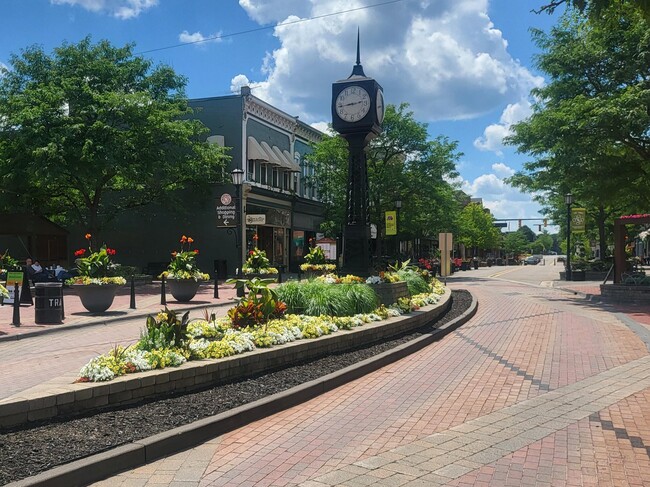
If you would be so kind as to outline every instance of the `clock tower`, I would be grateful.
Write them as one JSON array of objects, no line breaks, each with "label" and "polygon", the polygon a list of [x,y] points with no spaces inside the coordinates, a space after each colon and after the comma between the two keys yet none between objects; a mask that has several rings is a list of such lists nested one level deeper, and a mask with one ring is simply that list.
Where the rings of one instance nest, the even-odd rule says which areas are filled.
[{"label": "clock tower", "polygon": [[348,142],[349,150],[346,207],[346,220],[343,243],[343,272],[363,276],[371,275],[370,254],[370,232],[369,193],[366,156],[366,147],[370,140],[381,133],[385,107],[382,89],[377,81],[366,76],[360,61],[359,32],[357,38],[357,59],[350,76],[346,79],[335,82],[332,86],[332,126]]}]

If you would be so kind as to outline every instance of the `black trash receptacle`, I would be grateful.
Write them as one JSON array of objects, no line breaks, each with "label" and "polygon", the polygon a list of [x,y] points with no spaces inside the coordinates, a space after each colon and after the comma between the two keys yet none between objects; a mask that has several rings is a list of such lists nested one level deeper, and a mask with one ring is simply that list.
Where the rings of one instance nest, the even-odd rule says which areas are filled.
[{"label": "black trash receptacle", "polygon": [[62,283],[54,282],[49,282],[45,283],[35,283],[35,324],[58,324],[62,323],[63,315],[63,300]]}]

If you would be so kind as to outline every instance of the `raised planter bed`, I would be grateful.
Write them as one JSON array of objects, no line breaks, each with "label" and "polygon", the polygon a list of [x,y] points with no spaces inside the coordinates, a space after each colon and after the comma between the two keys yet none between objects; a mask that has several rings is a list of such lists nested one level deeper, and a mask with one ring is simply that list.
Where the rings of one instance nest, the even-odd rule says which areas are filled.
[{"label": "raised planter bed", "polygon": [[178,367],[124,375],[108,382],[90,383],[74,383],[75,377],[66,377],[41,385],[0,401],[0,426],[9,426],[111,406],[132,404],[147,398],[161,397],[173,392],[186,392],[209,386],[221,384],[296,363],[351,349],[362,344],[374,342],[418,328],[442,315],[450,306],[451,291],[448,288],[437,304],[425,307],[410,314],[378,322],[369,323],[351,330],[344,330],[315,339],[305,339],[266,349],[257,349],[252,352],[221,359],[192,361]]},{"label": "raised planter bed", "polygon": [[406,282],[400,281],[401,282],[389,283],[369,284],[378,295],[381,303],[387,306],[397,303],[399,298],[409,297],[408,287]]},{"label": "raised planter bed", "polygon": [[601,298],[611,302],[622,303],[629,303],[633,304],[646,305],[650,304],[650,286],[644,285],[622,284],[600,284]]},{"label": "raised planter bed", "polygon": [[[579,280],[591,281],[603,281],[607,276],[607,272],[595,271],[584,271],[584,279]],[[563,271],[559,272],[560,280],[566,281],[566,273]],[[578,271],[573,271],[572,276],[573,274]],[[573,280],[578,280],[574,278]]]}]

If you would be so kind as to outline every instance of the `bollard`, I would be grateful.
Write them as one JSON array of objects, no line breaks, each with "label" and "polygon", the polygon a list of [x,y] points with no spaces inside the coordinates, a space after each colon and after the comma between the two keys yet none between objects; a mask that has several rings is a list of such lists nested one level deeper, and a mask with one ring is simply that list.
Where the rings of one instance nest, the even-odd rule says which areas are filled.
[{"label": "bollard", "polygon": [[162,305],[166,305],[166,299],[165,280],[165,275],[163,274],[161,282],[161,299],[160,304]]},{"label": "bollard", "polygon": [[213,297],[216,299],[219,299],[219,293],[218,280],[218,276],[215,269],[214,289]]},{"label": "bollard", "polygon": [[130,289],[130,304],[129,308],[132,309],[136,309],[135,288],[134,281],[134,277],[132,274],[131,278]]},{"label": "bollard", "polygon": [[21,327],[20,318],[20,307],[19,288],[18,283],[15,283],[14,292],[13,310],[12,325],[16,327]]}]

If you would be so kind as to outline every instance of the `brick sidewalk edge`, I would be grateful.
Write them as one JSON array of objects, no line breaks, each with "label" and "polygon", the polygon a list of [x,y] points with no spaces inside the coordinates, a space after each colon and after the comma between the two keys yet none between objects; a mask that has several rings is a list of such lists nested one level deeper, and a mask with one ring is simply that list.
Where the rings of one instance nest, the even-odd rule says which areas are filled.
[{"label": "brick sidewalk edge", "polygon": [[304,402],[379,369],[411,354],[440,339],[469,321],[477,312],[478,302],[473,294],[472,301],[467,311],[455,319],[428,334],[335,372],[284,391],[233,409],[171,430],[57,467],[34,476],[10,483],[6,487],[44,486],[51,487],[68,487],[72,485],[86,485],[99,481],[126,470],[133,469],[163,457],[189,449],[211,439]]}]

